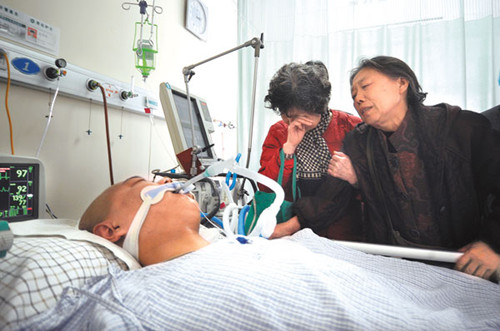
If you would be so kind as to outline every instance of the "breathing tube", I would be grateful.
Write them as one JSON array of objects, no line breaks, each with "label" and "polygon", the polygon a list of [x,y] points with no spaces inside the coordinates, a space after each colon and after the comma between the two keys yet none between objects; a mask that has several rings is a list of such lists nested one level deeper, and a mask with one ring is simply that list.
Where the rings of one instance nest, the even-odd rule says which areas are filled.
[{"label": "breathing tube", "polygon": [[[284,192],[280,184],[266,176],[239,166],[234,158],[230,159],[218,162],[210,166],[202,173],[190,179],[181,186],[180,190],[185,190],[195,183],[207,177],[212,177],[224,172],[229,172],[243,176],[265,185],[276,193],[276,197],[271,205],[267,208],[263,210],[258,219],[255,226],[248,236],[261,236],[268,239],[272,234],[277,223],[276,216],[284,199]],[[225,234],[229,237],[238,235],[239,213],[239,209],[245,207],[238,206],[232,201],[225,209],[223,215],[223,226]],[[225,189],[227,185],[223,185]]]}]

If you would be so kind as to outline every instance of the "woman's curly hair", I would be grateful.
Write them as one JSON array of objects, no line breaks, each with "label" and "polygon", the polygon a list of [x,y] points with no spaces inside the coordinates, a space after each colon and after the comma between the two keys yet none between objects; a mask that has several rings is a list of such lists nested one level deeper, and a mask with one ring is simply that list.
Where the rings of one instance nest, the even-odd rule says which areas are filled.
[{"label": "woman's curly hair", "polygon": [[266,107],[272,109],[281,115],[286,115],[291,108],[296,108],[314,114],[322,114],[327,111],[330,98],[331,88],[331,84],[328,79],[328,72],[323,64],[319,66],[318,61],[310,62],[304,64],[290,63],[283,66],[276,72],[270,82],[268,92],[264,99]]}]

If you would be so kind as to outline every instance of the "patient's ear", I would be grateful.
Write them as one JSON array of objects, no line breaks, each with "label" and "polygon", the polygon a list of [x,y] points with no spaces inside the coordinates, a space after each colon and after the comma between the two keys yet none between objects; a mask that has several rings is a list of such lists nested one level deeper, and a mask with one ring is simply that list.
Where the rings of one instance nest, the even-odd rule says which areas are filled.
[{"label": "patient's ear", "polygon": [[106,220],[94,226],[93,231],[93,233],[108,240],[112,242],[117,242],[124,235],[125,235],[120,227],[121,226],[113,226],[113,225],[110,221]]}]

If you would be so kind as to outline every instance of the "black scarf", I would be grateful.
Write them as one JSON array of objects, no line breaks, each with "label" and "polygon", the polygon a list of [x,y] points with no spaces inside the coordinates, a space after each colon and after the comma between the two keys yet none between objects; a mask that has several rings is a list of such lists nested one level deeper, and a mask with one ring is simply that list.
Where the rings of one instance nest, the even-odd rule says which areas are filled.
[{"label": "black scarf", "polygon": [[308,179],[320,179],[323,175],[327,173],[328,165],[331,158],[331,154],[323,135],[331,121],[332,115],[331,111],[321,114],[321,120],[315,128],[307,132],[301,142],[297,147],[296,151],[297,161],[297,178]]}]

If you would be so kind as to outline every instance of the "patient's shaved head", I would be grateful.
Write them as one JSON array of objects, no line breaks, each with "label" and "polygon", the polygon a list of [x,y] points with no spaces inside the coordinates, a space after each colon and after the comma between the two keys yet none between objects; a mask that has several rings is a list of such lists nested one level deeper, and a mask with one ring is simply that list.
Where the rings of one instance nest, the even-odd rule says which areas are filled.
[{"label": "patient's shaved head", "polygon": [[95,226],[106,219],[109,214],[112,201],[114,194],[116,190],[116,185],[107,189],[101,194],[91,203],[82,216],[79,223],[79,230],[86,230],[92,233]]},{"label": "patient's shaved head", "polygon": [[142,186],[148,185],[144,178],[138,176],[134,176],[123,181],[108,188],[95,199],[89,206],[82,216],[79,223],[79,229],[95,233],[95,226],[105,221],[109,222],[113,219],[113,227],[124,225],[124,222],[129,221],[141,204],[140,191]]}]

